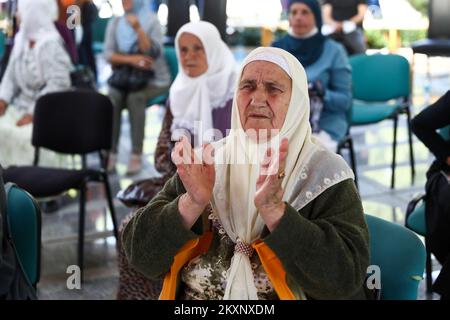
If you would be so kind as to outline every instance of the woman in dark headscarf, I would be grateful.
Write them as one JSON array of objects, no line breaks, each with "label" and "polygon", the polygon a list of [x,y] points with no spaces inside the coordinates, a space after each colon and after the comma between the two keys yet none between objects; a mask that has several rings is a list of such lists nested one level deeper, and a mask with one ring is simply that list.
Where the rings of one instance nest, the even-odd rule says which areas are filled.
[{"label": "woman in dark headscarf", "polygon": [[323,109],[318,111],[312,109],[312,122],[317,115],[318,124],[312,123],[315,136],[327,147],[332,151],[336,151],[338,141],[345,136],[348,126],[347,114],[351,105],[351,73],[347,56],[343,47],[336,42],[323,36],[321,32],[322,24],[322,17],[319,3],[315,0],[289,0],[289,19],[290,27],[287,35],[276,41],[271,45],[284,49],[295,56],[305,68],[311,90],[323,98]]}]

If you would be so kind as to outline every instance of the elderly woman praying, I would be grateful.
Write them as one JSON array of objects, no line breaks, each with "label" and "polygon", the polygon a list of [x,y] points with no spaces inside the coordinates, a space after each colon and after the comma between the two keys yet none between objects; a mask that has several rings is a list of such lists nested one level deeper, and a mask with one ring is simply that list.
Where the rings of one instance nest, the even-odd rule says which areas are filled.
[{"label": "elderly woman praying", "polygon": [[123,231],[124,248],[130,263],[147,277],[154,279],[164,279],[159,299],[366,299],[368,295],[364,282],[369,261],[368,232],[360,199],[353,180],[353,174],[341,157],[325,149],[312,138],[309,120],[309,103],[306,74],[300,62],[286,51],[276,48],[257,48],[247,56],[240,71],[232,109],[232,130],[226,138],[192,151],[188,138],[182,138],[175,146],[172,157],[178,171],[166,184],[161,192],[136,214]]}]

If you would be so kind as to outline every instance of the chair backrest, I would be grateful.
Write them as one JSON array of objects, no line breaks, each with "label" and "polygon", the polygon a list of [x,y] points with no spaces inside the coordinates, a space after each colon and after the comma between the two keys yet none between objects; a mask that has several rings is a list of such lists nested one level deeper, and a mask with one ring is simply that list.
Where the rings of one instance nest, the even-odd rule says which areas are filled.
[{"label": "chair backrest", "polygon": [[171,46],[165,46],[164,49],[165,57],[169,67],[171,75],[172,81],[174,80],[178,73],[178,62],[176,54],[175,48]]},{"label": "chair backrest", "polygon": [[429,12],[429,21],[428,38],[433,39],[450,39],[450,1],[446,0],[429,0],[428,8]]},{"label": "chair backrest", "polygon": [[91,152],[110,149],[112,140],[113,107],[109,98],[101,94],[91,90],[74,90],[53,93],[45,95],[38,99],[35,109],[33,122],[32,143],[35,147],[43,147],[60,153],[71,154],[78,154],[83,155]]},{"label": "chair backrest", "polygon": [[413,231],[422,236],[426,236],[426,231],[425,208],[425,203],[424,201],[420,201],[411,213],[407,214],[405,221],[405,226],[409,229]]},{"label": "chair backrest", "polygon": [[98,42],[103,43],[105,39],[106,31],[108,23],[110,19],[111,18],[103,18],[97,17],[97,18],[94,22],[92,27],[93,35],[92,33],[93,41],[94,42]]},{"label": "chair backrest", "polygon": [[5,33],[1,30],[0,31],[0,60],[2,60],[6,50],[6,37]]},{"label": "chair backrest", "polygon": [[35,286],[38,282],[40,278],[41,239],[41,213],[39,207],[33,197],[29,193],[18,187],[14,185],[7,189],[7,206],[10,228],[13,241],[23,268],[30,282]]},{"label": "chair backrest", "polygon": [[393,99],[409,97],[410,91],[410,66],[408,60],[399,55],[391,54],[376,54],[372,55],[360,54],[349,57],[349,61],[352,68],[352,75],[353,97],[355,99],[370,102],[376,102],[387,101]]},{"label": "chair backrest", "polygon": [[371,265],[376,265],[380,267],[381,275],[381,299],[386,300],[413,300],[417,299],[417,293],[419,284],[424,272],[426,255],[425,247],[418,237],[411,231],[402,226],[370,215],[366,215],[366,220],[368,224],[370,237]]}]

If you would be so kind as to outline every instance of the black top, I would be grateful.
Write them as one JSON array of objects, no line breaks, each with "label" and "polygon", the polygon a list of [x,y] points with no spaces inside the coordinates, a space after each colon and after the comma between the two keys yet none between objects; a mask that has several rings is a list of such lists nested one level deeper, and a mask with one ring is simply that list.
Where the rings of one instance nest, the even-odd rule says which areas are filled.
[{"label": "black top", "polygon": [[367,4],[367,0],[324,0],[322,4],[329,4],[333,7],[332,14],[332,18],[337,21],[343,21],[348,20],[354,16],[358,13],[357,9],[359,4]]},{"label": "black top", "polygon": [[435,156],[445,171],[450,172],[450,166],[446,165],[447,158],[450,157],[450,140],[446,140],[442,136],[438,134],[436,130],[443,128],[450,125],[450,91],[446,91],[448,92],[430,106],[421,111],[411,122],[413,132],[426,146]]}]

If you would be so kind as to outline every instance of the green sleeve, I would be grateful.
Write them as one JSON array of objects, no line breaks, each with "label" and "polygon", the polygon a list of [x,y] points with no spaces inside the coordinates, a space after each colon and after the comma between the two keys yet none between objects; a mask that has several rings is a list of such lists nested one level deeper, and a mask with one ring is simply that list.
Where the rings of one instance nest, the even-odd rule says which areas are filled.
[{"label": "green sleeve", "polygon": [[197,238],[201,232],[201,220],[200,218],[191,230],[186,229],[182,223],[182,219],[178,209],[178,201],[180,196],[186,192],[177,174],[175,174],[165,185],[163,189],[144,207],[138,210],[134,217],[130,220],[123,231],[122,237],[122,241],[127,258],[131,265],[150,279],[156,279],[168,272],[173,261],[174,256],[187,241]]},{"label": "green sleeve", "polygon": [[298,212],[288,204],[285,213],[276,229],[263,240],[275,253],[282,263],[289,278],[299,285],[308,296],[315,299],[347,299],[358,296],[363,288],[363,284],[369,262],[369,236],[361,202],[353,181],[348,179],[330,188]]}]

